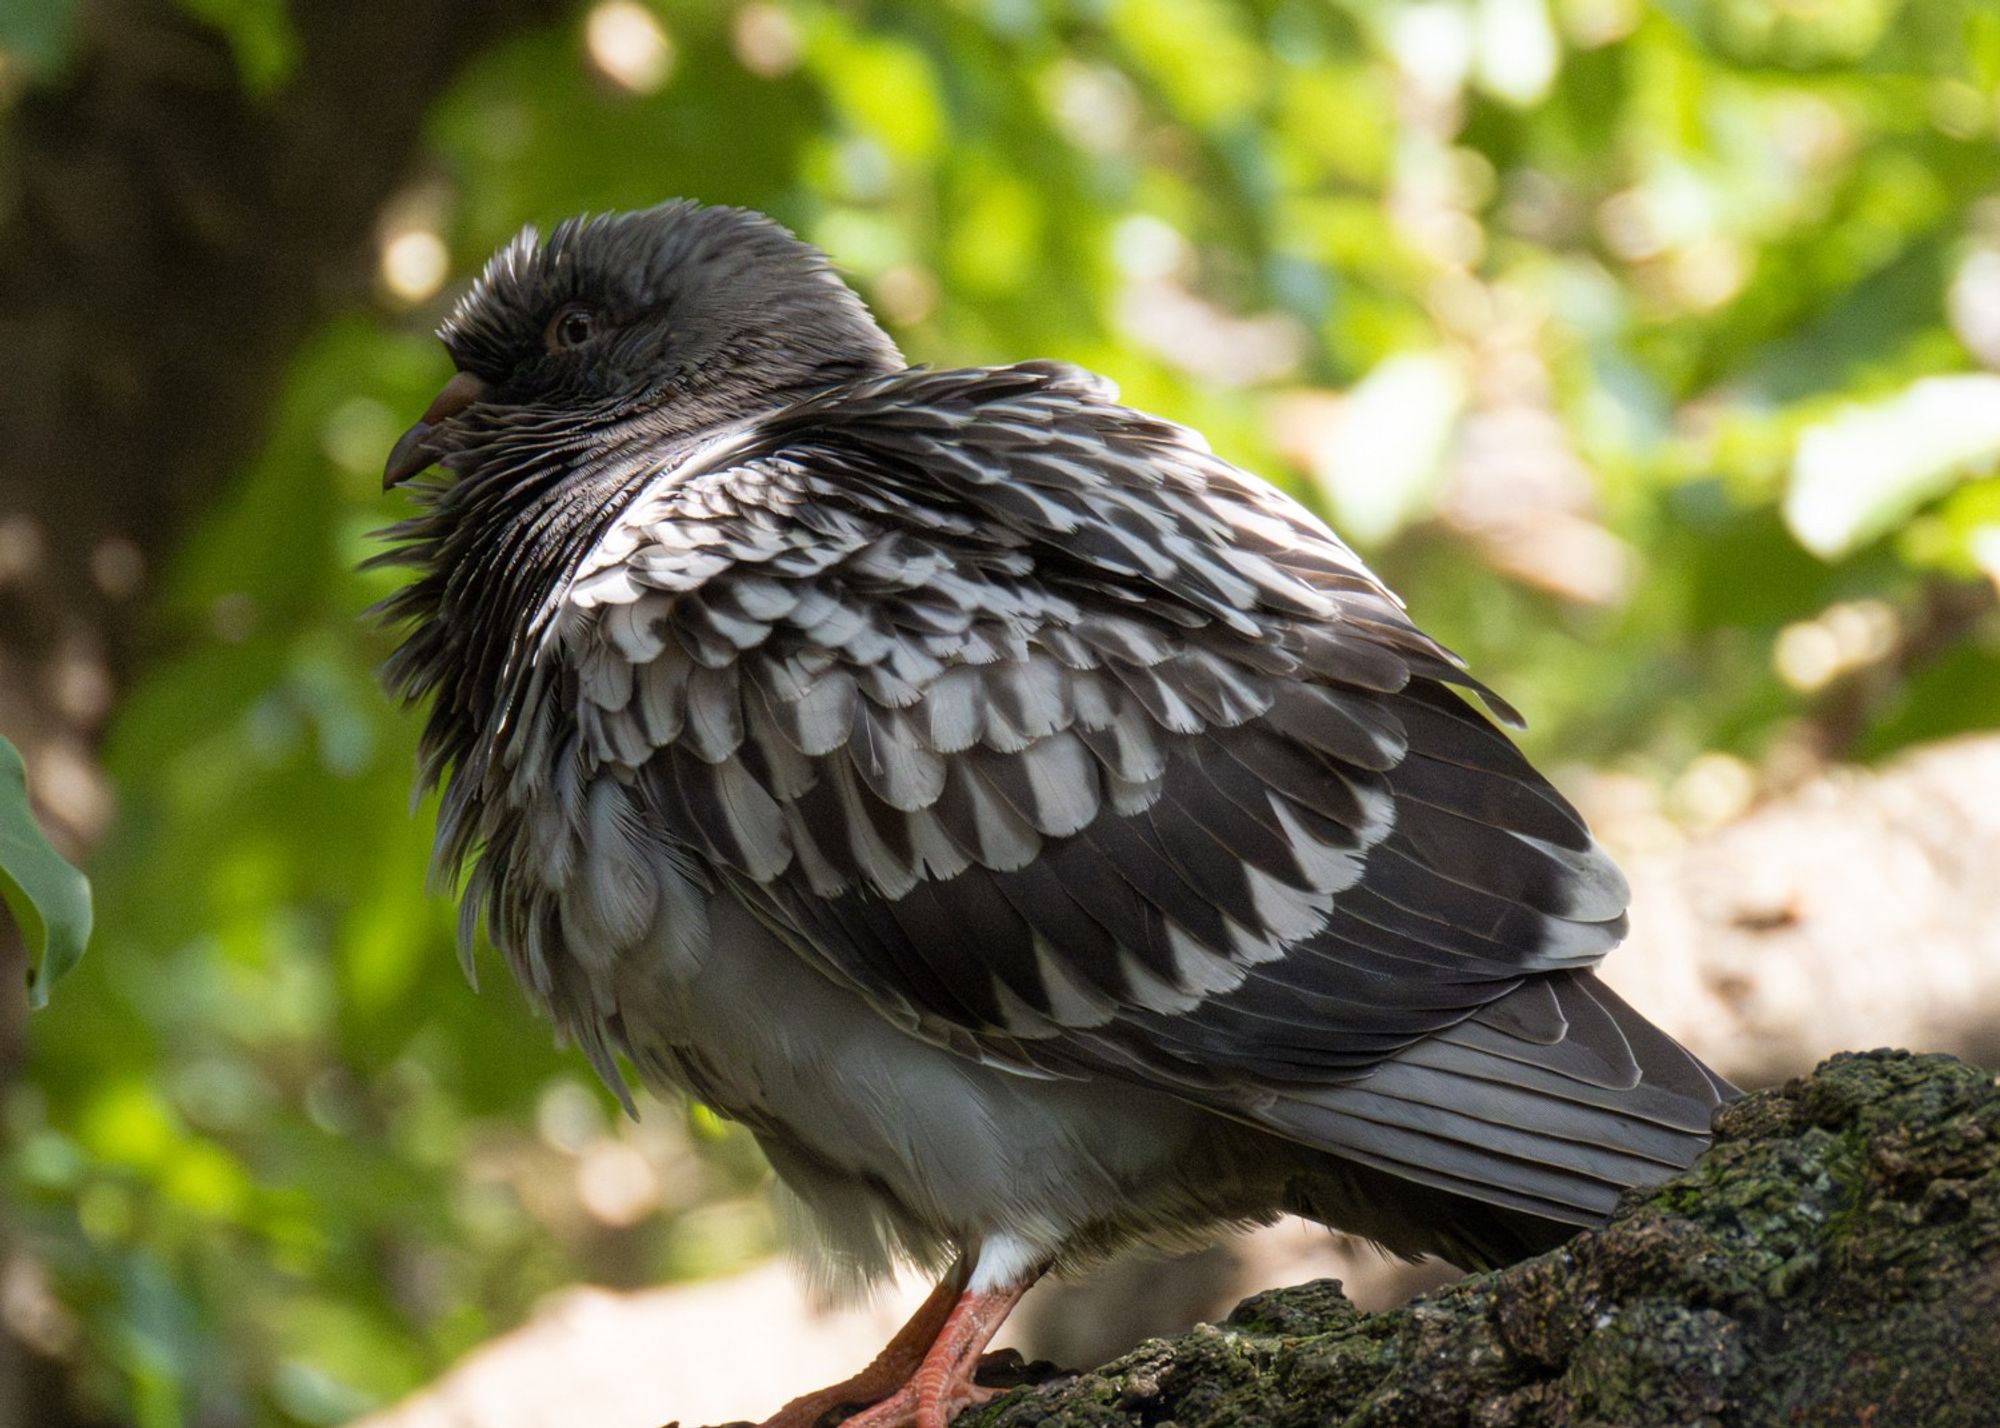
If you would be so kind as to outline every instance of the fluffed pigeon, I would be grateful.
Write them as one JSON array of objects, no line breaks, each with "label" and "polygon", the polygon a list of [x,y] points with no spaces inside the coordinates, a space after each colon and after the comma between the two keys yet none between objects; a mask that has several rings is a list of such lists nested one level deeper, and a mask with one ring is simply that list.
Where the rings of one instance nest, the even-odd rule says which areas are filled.
[{"label": "fluffed pigeon", "polygon": [[482,921],[519,981],[622,1096],[616,1060],[745,1124],[815,1220],[833,1264],[866,1275],[901,1259],[944,1269],[938,1290],[874,1365],[770,1420],[800,1426],[843,1404],[874,1404],[851,1424],[935,1428],[981,1395],[971,1371],[1001,1320],[1039,1275],[1133,1242],[1182,1243],[1214,1227],[1295,1212],[1409,1254],[1486,1267],[1553,1245],[1699,1154],[1728,1085],[1603,986],[1590,969],[1624,935],[1628,885],[1576,813],[1475,705],[1515,722],[1318,518],[1181,427],[1120,405],[1108,381],[1056,361],[959,370],[913,369],[819,252],[756,213],[679,202],[524,232],[495,256],[440,330],[458,373],[388,458],[386,486],[436,467],[385,557],[416,572],[385,609],[409,629],[386,674],[406,701],[429,703],[419,776],[442,787],[435,861],[463,879],[462,948]]}]

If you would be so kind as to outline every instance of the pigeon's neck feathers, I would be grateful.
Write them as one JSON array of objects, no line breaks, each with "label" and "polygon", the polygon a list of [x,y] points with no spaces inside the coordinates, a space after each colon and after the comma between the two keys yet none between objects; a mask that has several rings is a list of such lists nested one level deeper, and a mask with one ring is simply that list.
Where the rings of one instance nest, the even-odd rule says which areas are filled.
[{"label": "pigeon's neck feathers", "polygon": [[504,731],[526,693],[534,653],[544,637],[561,591],[604,530],[635,494],[713,438],[710,432],[649,439],[606,432],[530,461],[499,454],[445,483],[415,488],[424,510],[383,533],[398,546],[377,560],[417,568],[419,577],[378,608],[386,619],[410,629],[383,669],[386,683],[407,702],[432,701],[421,744],[421,785],[434,787],[450,768],[481,759]]}]

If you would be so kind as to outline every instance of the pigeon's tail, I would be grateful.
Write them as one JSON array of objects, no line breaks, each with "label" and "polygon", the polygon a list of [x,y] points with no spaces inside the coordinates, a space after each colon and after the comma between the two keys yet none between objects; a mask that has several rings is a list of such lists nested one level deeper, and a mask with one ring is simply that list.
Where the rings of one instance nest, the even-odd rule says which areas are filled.
[{"label": "pigeon's tail", "polygon": [[1425,1204],[1408,1205],[1405,1234],[1379,1236],[1396,1248],[1398,1238],[1459,1261],[1498,1262],[1563,1239],[1577,1227],[1601,1223],[1625,1188],[1662,1181],[1690,1164],[1708,1144],[1711,1113],[1737,1091],[1587,972],[1572,971],[1535,979],[1468,1020],[1404,1051],[1354,1083],[1281,1098],[1259,1115],[1265,1124],[1350,1162],[1441,1193],[1443,1225],[1430,1218]]}]

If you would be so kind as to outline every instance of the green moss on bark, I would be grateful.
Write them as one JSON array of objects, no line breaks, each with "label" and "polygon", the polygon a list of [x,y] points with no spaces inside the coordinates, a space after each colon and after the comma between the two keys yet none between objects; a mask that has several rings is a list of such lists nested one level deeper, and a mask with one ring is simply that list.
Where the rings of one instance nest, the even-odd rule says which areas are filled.
[{"label": "green moss on bark", "polygon": [[1358,1428],[1557,1428],[1734,1425],[1984,1428],[2000,1422],[2000,1085],[1991,1074],[1948,1057],[1882,1052],[1840,1056],[1782,1088],[1752,1095],[1721,1112],[1710,1152],[1674,1181],[1627,1197],[1610,1224],[1530,1262],[1470,1278],[1391,1313],[1360,1314],[1330,1280],[1254,1296],[1220,1325],[1149,1344],[1097,1372],[1009,1393],[958,1420],[960,1428],[1307,1428],[1307,1424]]}]

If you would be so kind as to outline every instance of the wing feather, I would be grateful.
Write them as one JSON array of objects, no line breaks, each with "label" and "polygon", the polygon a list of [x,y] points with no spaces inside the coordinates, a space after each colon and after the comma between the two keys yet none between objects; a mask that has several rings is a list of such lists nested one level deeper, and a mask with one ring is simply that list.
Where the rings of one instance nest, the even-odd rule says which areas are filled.
[{"label": "wing feather", "polygon": [[[731,447],[737,465],[644,497],[645,527],[606,537],[566,636],[591,757],[642,772],[661,830],[808,956],[916,1034],[1004,1061],[1137,1078],[1417,1182],[1562,1220],[1598,1215],[1621,1186],[1684,1162],[1719,1094],[1718,1081],[1594,982],[1586,970],[1623,936],[1627,886],[1575,812],[1460,690],[1510,713],[1407,619],[1395,598],[1317,520],[1166,425],[1127,411],[1067,368],[1040,365],[982,373],[907,373],[789,413]],[[630,920],[616,901],[583,910],[598,921]]]}]

